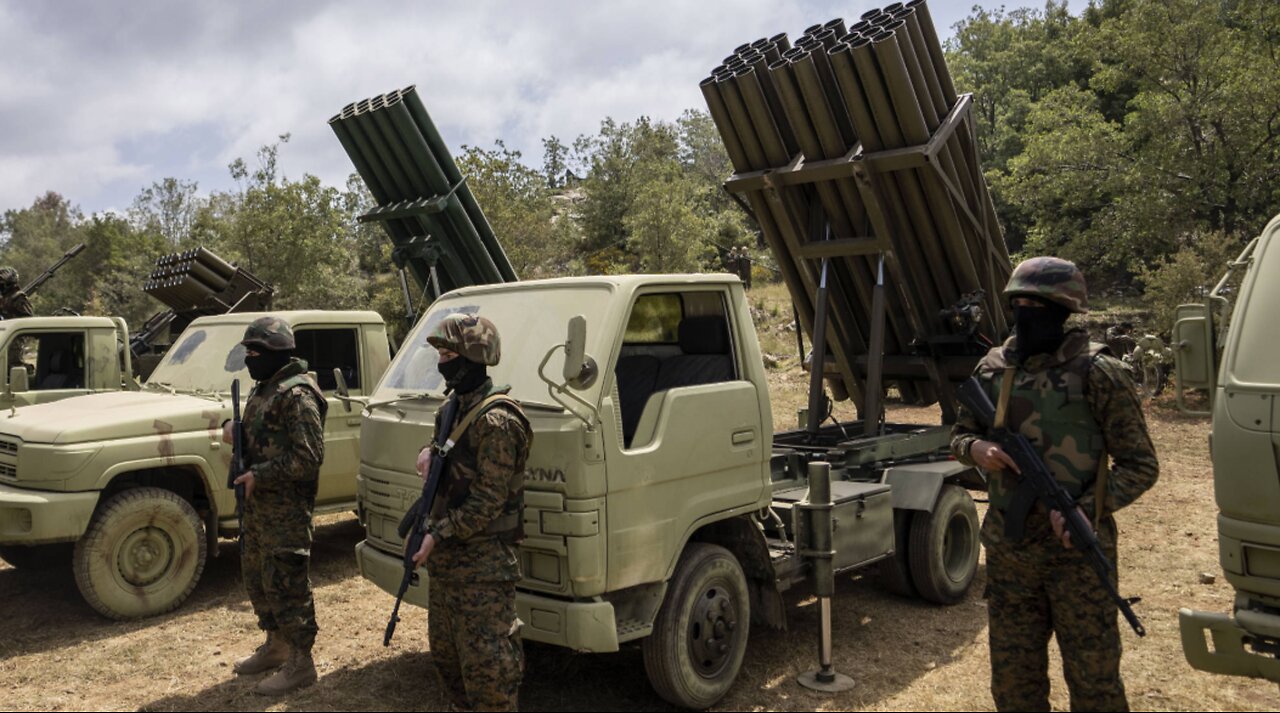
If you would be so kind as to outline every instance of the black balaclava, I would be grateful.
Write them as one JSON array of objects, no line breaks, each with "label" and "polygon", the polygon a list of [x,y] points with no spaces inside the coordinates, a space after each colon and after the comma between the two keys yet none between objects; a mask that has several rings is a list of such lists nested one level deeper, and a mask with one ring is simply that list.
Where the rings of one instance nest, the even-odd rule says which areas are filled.
[{"label": "black balaclava", "polygon": [[1024,357],[1054,352],[1061,344],[1065,336],[1064,324],[1070,313],[1066,307],[1034,297],[1038,304],[1034,306],[1017,305],[1013,306],[1017,351]]},{"label": "black balaclava", "polygon": [[294,352],[290,350],[276,351],[260,349],[257,356],[246,355],[245,364],[249,371],[251,378],[260,382],[269,379],[289,362]]},{"label": "black balaclava", "polygon": [[487,378],[487,365],[475,362],[460,355],[453,359],[438,364],[438,370],[445,379],[448,388],[460,394],[470,393],[481,386]]}]

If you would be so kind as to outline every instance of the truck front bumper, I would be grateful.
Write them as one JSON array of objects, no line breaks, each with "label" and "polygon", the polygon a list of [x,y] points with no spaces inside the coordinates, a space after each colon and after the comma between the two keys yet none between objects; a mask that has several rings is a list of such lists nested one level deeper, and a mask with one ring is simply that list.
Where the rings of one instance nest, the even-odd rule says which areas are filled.
[{"label": "truck front bumper", "polygon": [[[1254,635],[1229,615],[1221,613],[1199,612],[1184,608],[1179,610],[1179,623],[1183,650],[1188,662],[1193,668],[1213,673],[1261,678],[1280,683],[1280,660],[1273,656],[1252,651],[1248,647],[1248,642]],[[1280,619],[1255,612],[1249,612],[1253,617],[1265,617],[1270,620],[1265,628],[1269,629],[1280,624]],[[1213,642],[1213,651],[1209,649],[1206,631]]]},{"label": "truck front bumper", "polygon": [[[517,590],[517,616],[525,623],[521,630],[522,637],[527,640],[556,645],[584,652],[615,652],[619,649],[616,620],[613,604],[603,601],[568,601]],[[363,541],[356,545],[356,557],[361,576],[393,595],[397,592],[404,571],[401,558],[379,550]],[[428,579],[421,570],[404,598],[406,602],[426,608]]]},{"label": "truck front bumper", "polygon": [[16,544],[31,545],[79,540],[86,530],[99,498],[99,492],[62,493],[32,490],[0,484],[0,544]]}]

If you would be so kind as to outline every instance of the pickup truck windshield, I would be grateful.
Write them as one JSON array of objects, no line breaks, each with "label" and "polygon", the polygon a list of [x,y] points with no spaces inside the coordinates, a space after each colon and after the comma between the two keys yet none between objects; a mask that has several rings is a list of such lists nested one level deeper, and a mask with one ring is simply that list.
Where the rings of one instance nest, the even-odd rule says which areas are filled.
[{"label": "pickup truck windshield", "polygon": [[239,377],[245,390],[253,383],[244,364],[245,350],[240,344],[246,326],[242,324],[212,324],[191,327],[184,331],[175,345],[168,351],[147,382],[183,391],[229,391],[232,380]]},{"label": "pickup truck windshield", "polygon": [[[608,359],[596,346],[605,311],[610,301],[610,289],[601,285],[550,290],[517,290],[449,297],[437,301],[406,339],[378,387],[374,400],[393,399],[408,393],[443,394],[444,381],[437,368],[438,351],[426,343],[426,337],[447,314],[461,312],[486,317],[495,324],[501,337],[502,353],[500,363],[487,371],[495,383],[512,385],[512,397],[525,401],[548,402],[547,387],[536,370],[549,349],[565,341],[569,317],[580,314],[586,317],[588,325],[588,352],[601,361]],[[548,362],[547,374],[557,380],[563,369],[563,351]]]}]

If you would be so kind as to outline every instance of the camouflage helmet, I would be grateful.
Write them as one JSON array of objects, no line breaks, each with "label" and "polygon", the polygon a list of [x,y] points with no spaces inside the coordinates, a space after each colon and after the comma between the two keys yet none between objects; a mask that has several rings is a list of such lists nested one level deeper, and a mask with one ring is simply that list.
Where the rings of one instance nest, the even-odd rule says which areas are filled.
[{"label": "camouflage helmet", "polygon": [[10,267],[0,268],[0,288],[9,289],[17,286],[20,278],[17,269]]},{"label": "camouflage helmet", "polygon": [[1084,313],[1088,311],[1086,282],[1083,274],[1075,264],[1067,260],[1054,257],[1034,257],[1021,262],[1014,270],[1003,293],[1005,299],[1011,301],[1018,296],[1038,297],[1062,306],[1075,313]]},{"label": "camouflage helmet", "polygon": [[501,344],[498,332],[494,324],[486,318],[470,314],[454,313],[444,317],[428,336],[427,341],[431,346],[450,350],[471,361],[489,366],[498,365],[501,354]]},{"label": "camouflage helmet", "polygon": [[241,344],[247,347],[256,347],[271,351],[288,351],[297,348],[293,332],[289,324],[277,316],[264,316],[254,321],[247,327]]}]

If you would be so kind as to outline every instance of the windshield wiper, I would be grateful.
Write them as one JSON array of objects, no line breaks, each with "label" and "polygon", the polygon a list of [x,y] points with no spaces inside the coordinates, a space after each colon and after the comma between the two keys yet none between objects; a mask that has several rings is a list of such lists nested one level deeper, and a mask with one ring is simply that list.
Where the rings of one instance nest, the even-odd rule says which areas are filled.
[{"label": "windshield wiper", "polygon": [[170,384],[165,382],[149,380],[144,386],[148,387],[155,386],[172,394],[176,394],[177,392],[176,388]]}]

